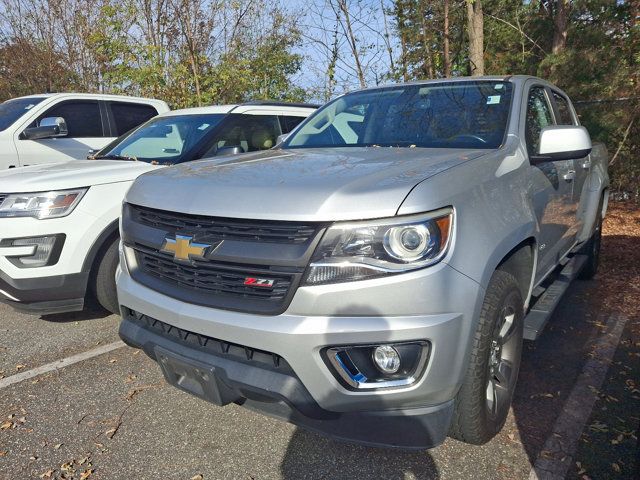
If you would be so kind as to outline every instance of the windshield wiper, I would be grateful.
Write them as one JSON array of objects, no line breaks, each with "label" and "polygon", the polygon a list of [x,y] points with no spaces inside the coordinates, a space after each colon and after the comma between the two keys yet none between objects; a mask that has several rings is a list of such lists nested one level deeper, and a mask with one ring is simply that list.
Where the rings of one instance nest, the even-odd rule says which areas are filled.
[{"label": "windshield wiper", "polygon": [[111,154],[109,155],[104,155],[92,157],[97,160],[100,159],[116,160],[133,161],[138,161],[136,157],[120,155]]}]

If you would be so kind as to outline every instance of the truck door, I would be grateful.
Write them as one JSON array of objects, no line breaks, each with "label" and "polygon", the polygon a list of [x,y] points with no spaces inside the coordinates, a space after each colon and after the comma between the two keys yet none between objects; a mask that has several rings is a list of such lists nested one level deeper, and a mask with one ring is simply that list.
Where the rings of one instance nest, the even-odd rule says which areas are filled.
[{"label": "truck door", "polygon": [[[556,265],[560,257],[570,248],[569,244],[574,215],[573,196],[573,181],[575,174],[573,160],[561,160],[534,164],[530,164],[533,200],[540,231],[538,242],[538,279]],[[535,85],[530,88],[527,99],[524,127],[524,134],[528,155],[532,156],[538,153],[540,135],[543,128],[555,123],[554,115],[547,90],[542,86]]]},{"label": "truck door", "polygon": [[55,117],[63,117],[67,125],[68,133],[65,137],[49,138],[37,140],[29,140],[22,137],[21,132],[16,132],[15,144],[21,166],[64,161],[75,159],[86,159],[89,150],[102,148],[113,139],[103,125],[103,117],[98,100],[68,100],[57,103],[38,116],[37,120],[31,126],[38,126],[40,121],[44,118]]},{"label": "truck door", "polygon": [[[572,203],[573,207],[572,216],[572,224],[569,233],[570,238],[568,240],[572,245],[576,240],[577,236],[582,229],[587,206],[581,203],[581,199],[587,199],[589,195],[583,195],[583,190],[588,187],[587,179],[590,173],[591,161],[589,155],[582,158],[572,160],[575,177],[571,184],[572,190]],[[551,97],[553,101],[556,121],[557,125],[579,125],[578,118],[568,99],[561,93],[555,90],[551,90]]]}]

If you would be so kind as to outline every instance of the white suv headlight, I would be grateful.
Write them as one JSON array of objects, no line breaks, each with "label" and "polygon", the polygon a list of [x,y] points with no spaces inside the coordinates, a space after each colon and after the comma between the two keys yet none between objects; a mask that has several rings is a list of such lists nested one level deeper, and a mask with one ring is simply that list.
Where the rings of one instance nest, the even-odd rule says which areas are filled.
[{"label": "white suv headlight", "polygon": [[419,269],[435,264],[445,256],[452,234],[454,215],[452,208],[444,208],[431,213],[360,222],[336,223],[327,229],[313,256],[304,281],[305,285],[313,285],[360,280]]},{"label": "white suv headlight", "polygon": [[0,218],[7,217],[31,217],[39,219],[46,219],[63,217],[70,214],[80,201],[87,190],[87,188],[78,189],[30,193],[8,194],[4,200],[0,205]]}]

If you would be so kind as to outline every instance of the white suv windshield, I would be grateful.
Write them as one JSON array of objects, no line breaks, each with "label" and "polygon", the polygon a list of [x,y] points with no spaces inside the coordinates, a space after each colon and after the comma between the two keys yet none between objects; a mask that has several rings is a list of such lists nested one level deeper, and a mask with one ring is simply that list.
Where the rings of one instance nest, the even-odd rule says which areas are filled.
[{"label": "white suv windshield", "polygon": [[0,104],[0,132],[6,129],[10,126],[33,107],[44,100],[44,97],[30,97],[28,98],[20,98],[12,100],[9,100]]},{"label": "white suv windshield", "polygon": [[120,138],[99,153],[95,158],[124,158],[150,162],[173,164],[181,162],[188,158],[193,148],[198,145],[201,140],[216,127],[227,114],[211,114],[207,115],[181,115],[157,117],[144,124],[132,133]]},{"label": "white suv windshield", "polygon": [[494,81],[464,81],[406,85],[354,92],[339,98],[328,104],[306,120],[290,139],[286,141],[284,148],[368,146],[423,147],[446,148],[498,148],[503,142],[511,101],[511,86],[508,82]]}]

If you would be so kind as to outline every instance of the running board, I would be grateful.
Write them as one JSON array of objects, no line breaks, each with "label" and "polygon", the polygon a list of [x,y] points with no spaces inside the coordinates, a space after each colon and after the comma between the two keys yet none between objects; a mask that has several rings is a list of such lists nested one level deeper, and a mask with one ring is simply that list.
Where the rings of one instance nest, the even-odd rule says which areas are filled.
[{"label": "running board", "polygon": [[574,255],[566,264],[552,284],[543,293],[533,305],[524,320],[524,338],[527,340],[535,340],[540,336],[553,312],[571,283],[578,275],[582,269],[587,259],[587,255]]}]

